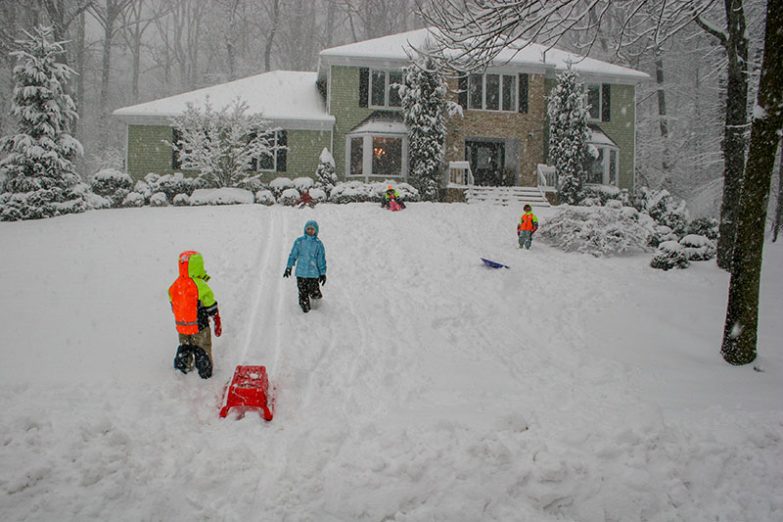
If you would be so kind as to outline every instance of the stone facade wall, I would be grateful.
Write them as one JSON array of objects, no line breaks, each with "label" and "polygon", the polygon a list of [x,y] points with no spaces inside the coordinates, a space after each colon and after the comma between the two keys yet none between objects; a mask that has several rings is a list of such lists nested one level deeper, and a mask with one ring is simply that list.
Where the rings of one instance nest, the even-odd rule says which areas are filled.
[{"label": "stone facade wall", "polygon": [[[544,156],[543,140],[546,105],[544,100],[545,88],[543,75],[530,74],[528,86],[528,113],[474,110],[463,109],[463,116],[456,115],[449,119],[447,126],[446,161],[458,161],[465,160],[465,141],[474,138],[506,140],[510,139],[518,141],[518,184],[524,186],[537,186],[536,164],[543,162]],[[450,80],[449,85],[451,91],[457,91],[457,80]],[[457,101],[455,94],[452,101]]]}]

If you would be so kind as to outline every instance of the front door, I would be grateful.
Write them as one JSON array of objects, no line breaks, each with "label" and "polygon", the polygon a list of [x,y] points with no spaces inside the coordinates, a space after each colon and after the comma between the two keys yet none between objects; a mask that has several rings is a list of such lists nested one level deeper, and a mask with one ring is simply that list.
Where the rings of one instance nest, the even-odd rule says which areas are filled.
[{"label": "front door", "polygon": [[503,177],[503,170],[505,163],[505,143],[502,141],[466,141],[465,146],[465,158],[470,164],[476,185],[483,186],[501,186]]}]

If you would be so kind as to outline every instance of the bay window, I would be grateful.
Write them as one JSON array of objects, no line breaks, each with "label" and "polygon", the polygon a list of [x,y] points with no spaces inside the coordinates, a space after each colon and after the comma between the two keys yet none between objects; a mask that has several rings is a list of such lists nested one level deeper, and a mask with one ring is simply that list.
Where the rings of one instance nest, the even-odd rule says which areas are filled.
[{"label": "bay window", "polygon": [[597,184],[618,186],[619,148],[604,145],[590,144],[590,147],[594,149],[594,154],[589,158],[586,183],[590,184]]},{"label": "bay window", "polygon": [[362,176],[366,179],[372,176],[395,177],[404,177],[407,169],[407,136],[388,134],[363,133],[356,135],[349,135],[346,140],[346,155],[349,159],[347,175],[352,176]]}]

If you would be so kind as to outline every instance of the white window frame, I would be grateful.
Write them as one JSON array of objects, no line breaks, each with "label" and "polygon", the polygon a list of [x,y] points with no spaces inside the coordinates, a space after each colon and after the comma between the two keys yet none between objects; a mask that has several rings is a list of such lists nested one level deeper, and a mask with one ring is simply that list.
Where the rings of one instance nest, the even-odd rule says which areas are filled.
[{"label": "white window frame", "polygon": [[[468,78],[467,109],[470,110],[499,113],[517,113],[519,108],[519,82],[518,73],[513,73],[501,71],[490,71],[480,75],[482,78],[482,104],[481,108],[471,107],[470,84],[470,74]],[[498,98],[498,109],[487,109],[487,87],[487,75],[499,75]],[[503,109],[503,95],[504,85],[503,78],[507,76],[513,77],[514,101],[512,108],[507,110]]]},{"label": "white window frame", "polygon": [[[345,171],[346,179],[355,179],[364,178],[365,182],[369,182],[370,177],[399,178],[407,178],[408,172],[408,140],[407,135],[391,133],[371,132],[360,132],[346,135],[345,149]],[[372,173],[372,159],[373,149],[372,144],[373,138],[391,138],[400,139],[402,144],[401,151],[401,169],[400,173],[396,175],[384,174],[376,174]],[[351,173],[351,139],[363,138],[362,174],[355,175]]]},{"label": "white window frame", "polygon": [[587,103],[589,103],[589,94],[590,88],[597,87],[598,94],[597,117],[593,117],[588,109],[588,120],[594,122],[598,122],[602,121],[603,107],[602,108],[603,100],[603,83],[591,83],[586,85],[585,95]]},{"label": "white window frame", "polygon": [[[602,179],[600,184],[605,185],[610,185],[619,187],[620,167],[620,148],[604,144],[599,145],[592,143],[589,144],[597,149],[603,150],[603,168]],[[611,162],[610,157],[612,152],[616,153],[615,178],[614,184],[610,180],[610,168]],[[589,185],[598,185],[594,183],[586,183]],[[592,162],[596,161],[591,158]]]},{"label": "white window frame", "polygon": [[[390,76],[391,73],[399,73],[401,77],[400,85],[402,82],[402,71],[395,69],[386,69],[370,68],[368,76],[368,86],[367,93],[368,97],[367,102],[367,106],[371,108],[389,110],[401,110],[402,106],[389,106],[391,85]],[[374,73],[380,73],[384,73],[384,105],[379,105],[373,104],[372,96],[373,90],[373,81]]]},{"label": "white window frame", "polygon": [[277,172],[277,148],[279,137],[280,130],[274,130],[274,141],[272,145],[274,148],[272,151],[271,160],[272,158],[272,169],[264,169],[260,168],[262,157],[256,158],[256,168],[253,172]]}]

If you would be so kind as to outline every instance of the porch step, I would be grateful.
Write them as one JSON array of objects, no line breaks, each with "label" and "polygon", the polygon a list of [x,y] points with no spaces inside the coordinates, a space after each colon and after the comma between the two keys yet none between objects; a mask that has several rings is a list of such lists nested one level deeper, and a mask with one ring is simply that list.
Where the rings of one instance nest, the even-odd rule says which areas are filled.
[{"label": "porch step", "polygon": [[517,186],[509,187],[497,187],[471,186],[465,192],[465,196],[466,202],[470,204],[481,203],[506,206],[507,205],[520,205],[529,204],[534,207],[549,207],[550,205],[544,195],[538,187],[521,187]]}]

